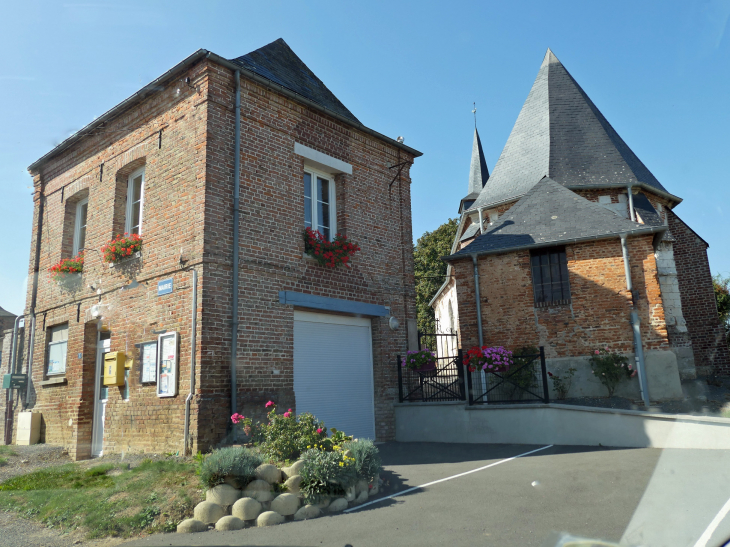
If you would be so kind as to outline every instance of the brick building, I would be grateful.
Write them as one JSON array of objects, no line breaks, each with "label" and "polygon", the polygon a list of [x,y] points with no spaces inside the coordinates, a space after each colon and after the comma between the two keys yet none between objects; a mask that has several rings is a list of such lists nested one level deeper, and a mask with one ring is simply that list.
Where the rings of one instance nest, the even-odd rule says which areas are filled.
[{"label": "brick building", "polygon": [[[544,346],[550,369],[559,372],[571,366],[578,368],[573,396],[606,394],[590,373],[588,357],[596,348],[603,347],[636,357],[638,344],[642,344],[651,398],[681,396],[679,380],[709,373],[730,374],[728,350],[718,318],[706,250],[707,244],[672,211],[682,200],[668,192],[628,147],[549,49],[534,83],[490,177],[478,134],[475,129],[468,195],[459,203],[460,223],[448,262],[449,276],[432,301],[439,325],[455,325],[462,349],[478,345],[500,345],[512,349],[528,346]],[[638,395],[638,386],[626,386],[623,395]],[[634,324],[639,322],[640,338],[634,338]]]},{"label": "brick building", "polygon": [[[394,438],[395,355],[406,350],[408,325],[415,320],[409,169],[420,152],[364,126],[281,40],[230,61],[205,50],[199,51],[53,149],[29,167],[35,184],[33,230],[26,328],[28,340],[20,366],[31,378],[28,395],[21,393],[22,408],[43,413],[42,441],[66,446],[75,458],[84,458],[104,452],[204,450],[228,439],[231,412],[262,418],[264,402],[273,398],[281,407],[313,412],[327,424],[362,437]],[[304,252],[304,225],[318,229],[331,239],[340,232],[362,248],[345,268],[324,268]],[[112,267],[102,261],[101,246],[124,231],[142,236],[142,252]],[[82,278],[59,282],[48,275],[49,267],[82,250],[85,257]],[[116,365],[126,370],[119,385],[104,385],[102,370],[108,353],[123,352]]]}]

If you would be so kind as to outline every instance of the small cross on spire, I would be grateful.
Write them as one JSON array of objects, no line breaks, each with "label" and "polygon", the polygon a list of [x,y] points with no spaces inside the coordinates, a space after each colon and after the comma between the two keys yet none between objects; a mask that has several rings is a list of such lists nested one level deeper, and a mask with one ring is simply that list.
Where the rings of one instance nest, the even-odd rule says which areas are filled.
[{"label": "small cross on spire", "polygon": [[474,115],[474,119],[475,127],[476,129],[476,113],[477,111],[476,106],[474,101],[473,106],[472,114],[473,113]]}]

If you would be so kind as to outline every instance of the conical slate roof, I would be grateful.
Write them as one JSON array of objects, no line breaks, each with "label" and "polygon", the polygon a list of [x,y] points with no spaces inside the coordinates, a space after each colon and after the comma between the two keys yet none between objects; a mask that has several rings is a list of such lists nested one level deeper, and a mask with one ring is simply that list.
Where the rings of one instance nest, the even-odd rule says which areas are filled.
[{"label": "conical slate roof", "polygon": [[470,207],[472,203],[476,200],[489,178],[489,173],[480,138],[476,126],[474,132],[469,178],[468,189],[469,193],[461,200],[460,213],[464,210]]},{"label": "conical slate roof", "polygon": [[279,38],[273,42],[243,56],[231,60],[231,62],[238,64],[244,68],[278,84],[322,106],[355,122],[360,123],[358,119],[352,114],[291,49],[283,39]]},{"label": "conical slate roof", "polygon": [[545,246],[558,245],[576,241],[601,239],[622,234],[654,233],[666,230],[666,226],[655,226],[643,225],[624,218],[599,204],[588,200],[550,179],[546,177],[535,185],[493,226],[464,249],[450,256],[447,260],[455,259],[474,254],[489,254],[509,251],[521,248],[535,248]]},{"label": "conical slate roof", "polygon": [[614,186],[641,183],[666,193],[665,189],[620,137],[593,103],[552,52],[548,49],[535,81],[490,178],[471,209],[489,206],[519,198],[546,176],[569,188]]}]

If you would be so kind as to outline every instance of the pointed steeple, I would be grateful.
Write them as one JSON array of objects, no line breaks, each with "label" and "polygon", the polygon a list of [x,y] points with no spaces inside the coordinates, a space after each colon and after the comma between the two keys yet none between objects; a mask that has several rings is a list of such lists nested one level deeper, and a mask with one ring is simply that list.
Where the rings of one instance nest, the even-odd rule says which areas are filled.
[{"label": "pointed steeple", "polygon": [[545,176],[569,188],[593,187],[597,188],[631,184],[642,184],[666,192],[664,188],[621,138],[549,48],[541,64],[538,74],[487,185],[482,189],[479,196],[470,208],[487,207],[522,197]]},{"label": "pointed steeple", "polygon": [[468,208],[477,198],[487,182],[489,178],[489,173],[478,131],[475,124],[470,167],[468,187],[468,194],[461,201],[459,213]]}]

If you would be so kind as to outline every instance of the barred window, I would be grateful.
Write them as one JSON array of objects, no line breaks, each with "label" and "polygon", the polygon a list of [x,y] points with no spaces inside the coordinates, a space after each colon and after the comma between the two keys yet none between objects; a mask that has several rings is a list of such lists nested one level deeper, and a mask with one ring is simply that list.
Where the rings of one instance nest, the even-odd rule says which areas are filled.
[{"label": "barred window", "polygon": [[564,246],[531,251],[531,267],[534,292],[535,306],[540,307],[570,303],[571,298],[566,255]]}]

